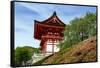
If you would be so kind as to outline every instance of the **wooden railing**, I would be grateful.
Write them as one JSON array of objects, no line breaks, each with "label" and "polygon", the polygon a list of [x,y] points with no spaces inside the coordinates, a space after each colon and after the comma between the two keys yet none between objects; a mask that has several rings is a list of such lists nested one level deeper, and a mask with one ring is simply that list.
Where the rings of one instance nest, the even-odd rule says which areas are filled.
[{"label": "wooden railing", "polygon": [[48,38],[53,39],[63,39],[63,37],[51,35],[45,35],[47,36],[42,36],[42,38],[47,38],[50,39]]}]

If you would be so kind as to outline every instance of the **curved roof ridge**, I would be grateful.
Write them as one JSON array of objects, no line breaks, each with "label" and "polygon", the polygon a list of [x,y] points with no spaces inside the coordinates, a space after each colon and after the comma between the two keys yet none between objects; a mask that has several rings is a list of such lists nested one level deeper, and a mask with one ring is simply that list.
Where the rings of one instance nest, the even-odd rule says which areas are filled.
[{"label": "curved roof ridge", "polygon": [[40,21],[37,22],[39,22],[42,24],[54,25],[58,25],[61,26],[59,25],[65,26],[65,25],[59,18],[56,13],[56,11],[54,11],[53,15],[49,17],[49,18],[45,20],[40,22]]}]

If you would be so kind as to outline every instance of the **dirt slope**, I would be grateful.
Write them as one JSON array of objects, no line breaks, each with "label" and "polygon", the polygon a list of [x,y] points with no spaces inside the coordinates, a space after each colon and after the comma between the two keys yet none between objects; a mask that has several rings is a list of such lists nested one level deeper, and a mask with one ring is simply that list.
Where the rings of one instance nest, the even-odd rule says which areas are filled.
[{"label": "dirt slope", "polygon": [[92,37],[88,39],[83,41],[76,45],[73,45],[72,47],[65,49],[64,49],[59,52],[52,55],[51,56],[44,59],[43,58],[43,62],[41,59],[41,63],[37,62],[36,64],[52,64],[67,63],[72,63],[87,62],[91,62],[96,61],[96,37]]}]

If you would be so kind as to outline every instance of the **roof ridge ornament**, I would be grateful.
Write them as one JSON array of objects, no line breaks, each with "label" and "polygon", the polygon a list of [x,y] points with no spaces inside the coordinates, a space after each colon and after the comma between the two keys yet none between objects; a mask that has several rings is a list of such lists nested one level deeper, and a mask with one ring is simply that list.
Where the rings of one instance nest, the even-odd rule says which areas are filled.
[{"label": "roof ridge ornament", "polygon": [[53,16],[54,16],[58,15],[56,13],[56,11],[54,11]]}]

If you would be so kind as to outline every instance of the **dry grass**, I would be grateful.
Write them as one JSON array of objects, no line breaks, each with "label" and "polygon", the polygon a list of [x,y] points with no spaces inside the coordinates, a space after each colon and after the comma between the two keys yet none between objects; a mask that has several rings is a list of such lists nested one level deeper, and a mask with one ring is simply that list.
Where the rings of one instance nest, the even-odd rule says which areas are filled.
[{"label": "dry grass", "polygon": [[76,45],[74,45],[71,47],[64,50],[59,51],[61,52],[56,53],[44,60],[41,64],[53,64],[68,63],[74,63],[85,62],[89,62],[96,61],[96,44],[97,46],[96,41],[96,37],[92,37],[88,39],[83,41]]}]

